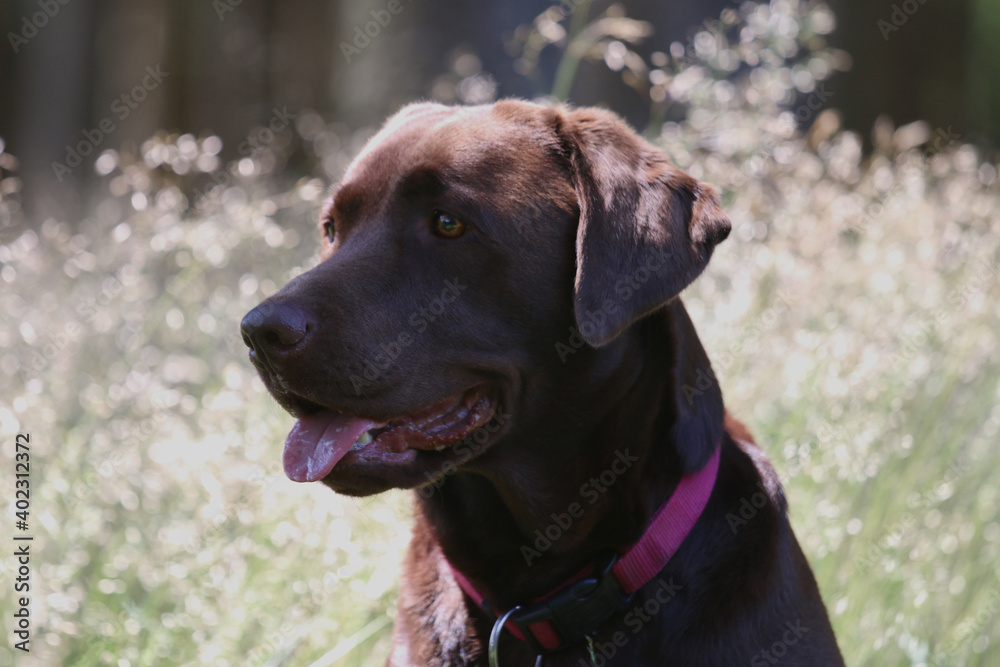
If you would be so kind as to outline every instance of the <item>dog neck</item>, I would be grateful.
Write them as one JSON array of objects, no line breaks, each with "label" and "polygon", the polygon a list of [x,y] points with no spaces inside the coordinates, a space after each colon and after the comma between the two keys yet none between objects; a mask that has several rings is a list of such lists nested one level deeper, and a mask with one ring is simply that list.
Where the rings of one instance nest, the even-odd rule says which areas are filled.
[{"label": "dog neck", "polygon": [[527,395],[515,415],[516,426],[499,442],[444,481],[434,493],[418,495],[418,521],[425,521],[451,563],[501,609],[542,594],[600,557],[639,540],[656,510],[668,500],[684,474],[701,468],[710,457],[723,431],[722,397],[707,358],[680,300],[676,299],[604,348],[578,350],[578,356],[552,373],[573,375],[570,385],[562,375],[559,385],[586,388],[571,404],[544,404]]}]

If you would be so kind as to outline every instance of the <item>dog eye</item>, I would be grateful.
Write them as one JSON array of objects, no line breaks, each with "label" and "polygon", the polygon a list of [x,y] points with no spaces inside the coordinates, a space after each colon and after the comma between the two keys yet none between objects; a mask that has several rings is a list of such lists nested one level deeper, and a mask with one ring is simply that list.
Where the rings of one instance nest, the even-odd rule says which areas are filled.
[{"label": "dog eye", "polygon": [[465,223],[447,213],[438,211],[433,214],[432,222],[434,234],[442,238],[449,239],[454,239],[463,235],[466,227]]},{"label": "dog eye", "polygon": [[322,228],[324,236],[329,240],[332,241],[334,240],[335,232],[335,227],[333,221],[325,221]]}]

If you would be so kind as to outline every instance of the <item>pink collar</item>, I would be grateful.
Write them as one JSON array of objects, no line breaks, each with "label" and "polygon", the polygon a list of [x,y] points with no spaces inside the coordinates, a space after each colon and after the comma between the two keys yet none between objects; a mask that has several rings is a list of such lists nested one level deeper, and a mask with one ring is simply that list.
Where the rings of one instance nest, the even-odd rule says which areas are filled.
[{"label": "pink collar", "polygon": [[[602,564],[586,568],[554,591],[533,601],[530,606],[518,607],[504,614],[504,627],[519,639],[526,641],[540,654],[562,649],[583,641],[614,613],[626,607],[636,592],[660,573],[690,533],[707,504],[717,477],[721,447],[717,446],[712,456],[702,469],[683,477],[669,500],[657,511],[644,534],[638,542]],[[485,598],[466,577],[449,563],[455,579],[466,594],[485,610],[501,618],[501,613],[491,609]]]}]

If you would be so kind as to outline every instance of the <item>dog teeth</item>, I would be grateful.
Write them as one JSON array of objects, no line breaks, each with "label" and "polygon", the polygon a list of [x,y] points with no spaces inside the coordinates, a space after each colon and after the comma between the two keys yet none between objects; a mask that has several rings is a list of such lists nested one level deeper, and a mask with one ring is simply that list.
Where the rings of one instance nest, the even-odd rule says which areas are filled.
[{"label": "dog teeth", "polygon": [[373,437],[369,431],[364,432],[352,446],[349,451],[357,451],[363,449],[367,444],[372,443]]}]

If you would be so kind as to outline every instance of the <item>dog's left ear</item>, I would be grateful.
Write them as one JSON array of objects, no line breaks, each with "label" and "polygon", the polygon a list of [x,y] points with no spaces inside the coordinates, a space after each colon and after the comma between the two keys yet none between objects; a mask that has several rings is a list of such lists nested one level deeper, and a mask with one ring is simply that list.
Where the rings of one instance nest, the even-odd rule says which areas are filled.
[{"label": "dog's left ear", "polygon": [[728,236],[732,224],[720,207],[713,188],[697,181],[670,164],[661,152],[635,134],[619,117],[601,109],[555,109],[549,109],[563,148],[568,154],[579,201],[580,215],[576,241],[575,318],[582,338],[595,348],[609,343],[632,323],[666,304],[703,271],[716,245]]}]

